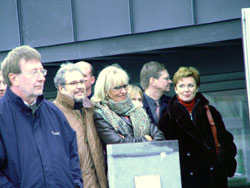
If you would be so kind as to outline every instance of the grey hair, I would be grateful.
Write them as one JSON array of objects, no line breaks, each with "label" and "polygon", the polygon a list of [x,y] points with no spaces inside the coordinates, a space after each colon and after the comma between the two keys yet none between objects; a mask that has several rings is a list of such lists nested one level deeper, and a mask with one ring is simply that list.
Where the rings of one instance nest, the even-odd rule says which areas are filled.
[{"label": "grey hair", "polygon": [[79,67],[72,63],[68,62],[66,63],[61,64],[61,65],[54,78],[54,84],[57,89],[59,85],[63,85],[62,86],[66,84],[65,75],[68,72],[79,71],[84,77],[84,75]]}]

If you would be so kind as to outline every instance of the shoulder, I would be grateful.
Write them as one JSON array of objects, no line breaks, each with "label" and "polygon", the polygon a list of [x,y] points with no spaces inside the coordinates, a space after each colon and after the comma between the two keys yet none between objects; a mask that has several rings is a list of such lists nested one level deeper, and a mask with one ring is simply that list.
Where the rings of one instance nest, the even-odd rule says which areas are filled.
[{"label": "shoulder", "polygon": [[56,114],[59,116],[64,116],[62,111],[52,102],[45,99],[44,99],[40,109],[41,109],[42,112],[48,112],[46,113],[50,116],[52,116]]},{"label": "shoulder", "polygon": [[94,118],[98,118],[102,117],[103,111],[103,110],[98,108],[94,108],[93,112],[93,116]]},{"label": "shoulder", "polygon": [[86,108],[90,109],[93,109],[94,106],[92,102],[87,98],[85,98],[83,102],[83,103],[84,108],[88,109]]},{"label": "shoulder", "polygon": [[163,102],[168,103],[168,102],[171,98],[171,97],[164,95],[160,98],[161,102]]},{"label": "shoulder", "polygon": [[143,107],[145,108],[149,106],[148,104],[147,97],[144,91],[143,96]]},{"label": "shoulder", "polygon": [[[49,120],[54,123],[53,124],[52,126],[56,127],[65,128],[68,130],[72,131],[73,130],[70,126],[65,115],[61,109],[60,109],[52,102],[45,99],[44,99],[40,111],[41,109],[42,115],[41,113],[41,118],[47,118],[45,119]],[[61,126],[62,124],[67,126]]]},{"label": "shoulder", "polygon": [[220,118],[218,119],[222,119],[220,112],[213,106],[212,105],[208,105],[209,107],[209,109],[212,115],[215,119]]}]

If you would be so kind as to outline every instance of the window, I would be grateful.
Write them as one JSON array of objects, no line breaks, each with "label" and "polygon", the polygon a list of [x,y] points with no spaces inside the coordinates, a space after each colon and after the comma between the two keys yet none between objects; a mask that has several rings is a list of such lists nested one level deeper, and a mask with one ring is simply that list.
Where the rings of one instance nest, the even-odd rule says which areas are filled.
[{"label": "window", "polygon": [[222,114],[223,120],[228,131],[232,133],[234,137],[234,141],[237,147],[237,154],[236,158],[237,162],[237,169],[233,178],[229,178],[229,186],[232,187],[250,185],[250,130],[248,112],[248,104],[247,97],[246,93],[247,93],[245,89],[240,89],[238,90],[231,90],[227,91],[211,92],[203,93],[214,107]]}]

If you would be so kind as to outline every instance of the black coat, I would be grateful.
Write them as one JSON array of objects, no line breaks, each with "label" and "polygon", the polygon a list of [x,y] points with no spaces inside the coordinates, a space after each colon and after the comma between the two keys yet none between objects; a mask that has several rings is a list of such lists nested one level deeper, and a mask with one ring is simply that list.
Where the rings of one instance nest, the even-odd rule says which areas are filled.
[{"label": "black coat", "polygon": [[[122,135],[118,134],[110,123],[105,120],[104,119],[98,112],[95,112],[94,115],[94,121],[99,135],[105,147],[107,144],[124,143],[128,143],[143,142],[147,142],[147,140],[144,136],[138,137],[126,137],[123,135]],[[157,126],[151,123],[150,126],[150,135],[154,141],[165,140],[163,133],[159,130]],[[126,122],[128,131],[133,135],[133,127],[130,121],[125,118],[121,116],[121,121],[125,121]],[[122,136],[123,136],[125,137],[123,138]]]},{"label": "black coat", "polygon": [[213,106],[209,106],[217,129],[217,136],[220,146],[220,151],[217,157],[214,141],[211,129],[211,125],[209,124],[204,105],[208,104],[207,99],[201,94],[197,92],[196,99],[196,104],[192,112],[192,121],[190,115],[186,108],[178,101],[176,96],[169,101],[167,113],[162,118],[159,122],[159,128],[164,134],[167,140],[178,139],[179,143],[180,160],[182,183],[183,188],[227,188],[227,177],[231,177],[234,175],[236,168],[236,162],[235,158],[236,154],[236,147],[233,142],[233,135],[226,130],[220,114]]}]

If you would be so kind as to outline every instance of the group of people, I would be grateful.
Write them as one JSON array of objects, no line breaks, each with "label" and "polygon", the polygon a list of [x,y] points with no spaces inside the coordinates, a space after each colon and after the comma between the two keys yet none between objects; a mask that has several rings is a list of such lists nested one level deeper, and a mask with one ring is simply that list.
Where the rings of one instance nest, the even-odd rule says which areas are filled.
[{"label": "group of people", "polygon": [[[62,63],[54,78],[54,83],[57,90],[56,99],[52,102],[43,98],[43,90],[47,71],[41,63],[41,56],[37,50],[28,46],[20,46],[9,52],[1,65],[0,84],[0,114],[0,187],[6,188],[15,187],[52,187],[69,188],[74,187],[97,188],[108,188],[106,149],[106,145],[110,144],[159,141],[166,140],[178,140],[179,145],[182,188],[222,188],[227,187],[227,177],[233,176],[236,169],[236,147],[231,133],[227,131],[220,114],[199,91],[200,77],[198,70],[192,67],[180,67],[174,75],[172,81],[167,70],[163,64],[153,61],[144,64],[140,74],[140,83],[143,91],[137,86],[129,84],[129,75],[117,64],[111,65],[101,70],[96,80],[93,72],[93,68],[89,63],[82,61],[75,63]],[[207,111],[212,115],[217,133],[218,143],[216,142]],[[172,82],[176,95],[171,98],[165,95],[170,89]]]}]

